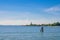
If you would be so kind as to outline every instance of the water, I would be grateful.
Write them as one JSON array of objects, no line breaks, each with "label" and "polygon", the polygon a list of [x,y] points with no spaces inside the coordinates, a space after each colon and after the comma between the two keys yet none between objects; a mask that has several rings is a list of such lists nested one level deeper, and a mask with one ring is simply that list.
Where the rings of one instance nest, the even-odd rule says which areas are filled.
[{"label": "water", "polygon": [[42,27],[38,26],[0,26],[0,40],[60,40],[60,26],[44,26],[44,32],[42,32],[44,33],[40,32],[40,28]]}]

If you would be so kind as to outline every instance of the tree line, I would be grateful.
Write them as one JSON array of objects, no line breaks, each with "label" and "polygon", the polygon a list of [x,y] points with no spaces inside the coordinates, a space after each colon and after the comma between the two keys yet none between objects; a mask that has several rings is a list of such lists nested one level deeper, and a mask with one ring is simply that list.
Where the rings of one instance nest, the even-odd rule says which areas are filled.
[{"label": "tree line", "polygon": [[60,22],[55,22],[51,24],[33,24],[31,21],[30,25],[25,25],[28,26],[60,26]]}]

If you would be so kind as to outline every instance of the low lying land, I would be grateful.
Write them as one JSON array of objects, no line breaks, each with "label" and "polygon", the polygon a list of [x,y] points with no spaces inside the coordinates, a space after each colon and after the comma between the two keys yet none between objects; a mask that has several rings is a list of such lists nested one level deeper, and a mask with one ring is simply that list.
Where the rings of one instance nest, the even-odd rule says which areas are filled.
[{"label": "low lying land", "polygon": [[54,22],[56,23],[48,24],[32,24],[32,23],[29,25],[25,25],[28,26],[60,26],[60,22]]}]

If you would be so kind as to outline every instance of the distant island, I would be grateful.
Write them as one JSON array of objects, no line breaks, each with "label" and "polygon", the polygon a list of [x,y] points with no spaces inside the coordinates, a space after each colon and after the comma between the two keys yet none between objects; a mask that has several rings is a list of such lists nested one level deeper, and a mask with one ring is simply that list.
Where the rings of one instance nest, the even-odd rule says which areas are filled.
[{"label": "distant island", "polygon": [[51,24],[33,24],[32,22],[28,25],[25,26],[60,26],[60,22],[56,22]]}]

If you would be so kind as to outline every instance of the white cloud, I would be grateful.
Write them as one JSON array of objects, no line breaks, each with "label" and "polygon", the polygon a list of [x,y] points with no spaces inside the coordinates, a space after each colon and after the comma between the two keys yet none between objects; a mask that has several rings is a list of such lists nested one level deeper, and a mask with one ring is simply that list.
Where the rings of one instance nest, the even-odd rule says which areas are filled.
[{"label": "white cloud", "polygon": [[60,12],[60,5],[52,7],[51,7],[44,10],[44,11],[49,13]]},{"label": "white cloud", "polygon": [[[24,25],[32,23],[31,22],[31,20],[0,20],[0,25]],[[34,24],[35,23],[37,24],[40,23],[36,20],[32,20]]]},{"label": "white cloud", "polygon": [[31,22],[27,20],[0,20],[0,25],[22,25],[29,24]]},{"label": "white cloud", "polygon": [[[32,22],[34,24],[45,24],[49,23],[49,21],[47,20],[42,19],[40,20],[0,20],[0,25],[23,25],[30,24]],[[51,23],[52,22],[50,22],[50,23]]]}]

